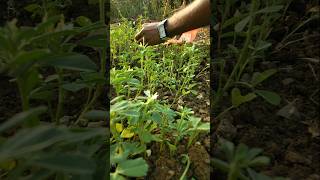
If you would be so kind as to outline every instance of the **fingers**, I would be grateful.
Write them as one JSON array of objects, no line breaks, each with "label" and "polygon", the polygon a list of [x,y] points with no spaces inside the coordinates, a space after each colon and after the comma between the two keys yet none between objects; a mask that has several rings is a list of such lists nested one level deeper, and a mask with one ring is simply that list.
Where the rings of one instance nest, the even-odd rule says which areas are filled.
[{"label": "fingers", "polygon": [[144,38],[146,37],[143,37],[139,39],[138,42],[138,43],[142,43],[144,45],[149,45],[148,41]]},{"label": "fingers", "polygon": [[136,40],[139,42],[139,40],[143,37],[146,30],[146,27],[150,24],[146,23],[142,25],[142,29],[136,34],[135,39]]},{"label": "fingers", "polygon": [[144,29],[143,29],[138,33],[136,34],[135,39],[136,40],[139,42],[139,40],[143,37],[144,33]]}]

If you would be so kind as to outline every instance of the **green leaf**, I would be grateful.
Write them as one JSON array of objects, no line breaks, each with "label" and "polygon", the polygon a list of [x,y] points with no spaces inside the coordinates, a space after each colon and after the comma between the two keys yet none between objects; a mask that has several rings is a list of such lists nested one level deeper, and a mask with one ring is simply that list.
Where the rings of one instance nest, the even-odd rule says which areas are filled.
[{"label": "green leaf", "polygon": [[86,26],[79,28],[76,29],[78,33],[90,32],[95,31],[99,29],[106,29],[107,27],[105,24],[99,21],[100,22],[93,23],[87,26]]},{"label": "green leaf", "polygon": [[152,135],[151,133],[145,130],[143,130],[139,132],[139,137],[141,140],[142,141],[146,143],[149,143],[153,140]]},{"label": "green leaf", "polygon": [[110,109],[110,113],[118,113],[118,112],[123,110],[129,106],[129,105],[128,101],[123,100],[123,101],[118,102],[112,105],[111,105]]},{"label": "green leaf", "polygon": [[248,95],[242,96],[240,90],[238,88],[234,88],[232,91],[232,105],[235,107],[237,107],[244,103],[248,102],[254,99],[255,97],[256,99],[256,95],[254,93],[250,93],[246,94]]},{"label": "green leaf", "polygon": [[249,150],[247,155],[247,159],[250,160],[251,160],[261,153],[263,150],[259,148],[253,148]]},{"label": "green leaf", "polygon": [[249,166],[253,167],[260,166],[265,166],[269,164],[270,162],[270,158],[265,156],[260,156],[258,157],[257,157],[250,161]]},{"label": "green leaf", "polygon": [[66,135],[64,131],[48,126],[38,126],[34,128],[25,129],[19,132],[12,137],[7,140],[0,148],[0,161],[3,159],[11,158],[15,158],[26,155],[28,153],[30,153],[41,150],[52,145],[53,144],[60,141],[64,139]]},{"label": "green leaf", "polygon": [[126,178],[116,173],[110,173],[110,180],[126,180]]},{"label": "green leaf", "polygon": [[30,69],[29,71],[24,73],[24,76],[21,76],[17,78],[17,81],[19,85],[19,88],[21,88],[21,95],[25,97],[29,97],[30,94],[34,89],[40,82],[40,79],[38,71],[35,69]]},{"label": "green leaf", "polygon": [[251,179],[254,180],[274,180],[274,179],[262,174],[258,173],[252,169],[251,168],[247,168],[248,173]]},{"label": "green leaf", "polygon": [[126,149],[124,151],[120,152],[118,151],[120,147],[120,149],[121,149],[120,145],[116,144],[115,144],[110,147],[110,163],[112,164],[119,163],[125,161],[126,161],[127,158],[130,153],[130,151]]},{"label": "green leaf", "polygon": [[103,120],[107,119],[107,118],[109,114],[109,112],[108,111],[96,110],[90,110],[92,111],[88,111],[84,116],[86,118],[90,120]]},{"label": "green leaf", "polygon": [[251,18],[250,16],[249,16],[245,18],[235,25],[235,32],[239,32],[243,31],[243,30],[245,27],[249,22]]},{"label": "green leaf", "polygon": [[228,160],[228,161],[232,161],[234,155],[235,147],[233,143],[229,141],[222,139],[220,139],[219,142],[220,145],[222,150],[223,150],[226,155],[226,156]]},{"label": "green leaf", "polygon": [[146,150],[146,146],[144,145],[139,144],[141,143],[135,142],[123,142],[122,145],[125,151],[127,151],[132,155],[136,155],[141,153],[145,151]]},{"label": "green leaf", "polygon": [[106,48],[107,46],[107,36],[105,35],[101,34],[99,35],[94,35],[86,38],[79,41],[79,44],[85,46],[96,48]]},{"label": "green leaf", "polygon": [[268,13],[277,12],[281,10],[284,6],[282,5],[277,5],[273,6],[267,7],[256,12],[256,14],[263,13]]},{"label": "green leaf", "polygon": [[275,69],[270,69],[265,71],[261,73],[258,73],[260,72],[254,74],[251,81],[252,86],[254,87],[262,82],[277,72],[277,70]]},{"label": "green leaf", "polygon": [[62,87],[63,88],[66,90],[74,92],[76,92],[80,90],[88,87],[86,84],[82,83],[76,83],[72,82],[74,83],[63,84]]},{"label": "green leaf", "polygon": [[26,52],[20,52],[18,56],[15,59],[14,63],[16,66],[20,66],[25,64],[28,63],[34,63],[38,60],[48,57],[50,55],[50,51],[46,49],[36,49],[38,50],[34,50]]},{"label": "green leaf", "polygon": [[74,54],[69,54],[59,55],[47,58],[48,59],[41,61],[46,65],[48,65],[64,69],[74,70],[85,71],[95,71],[99,68],[97,66],[94,62],[93,63],[89,57],[81,54],[76,54],[72,53]]},{"label": "green leaf", "polygon": [[197,128],[198,131],[210,131],[210,123],[201,123]]},{"label": "green leaf", "polygon": [[241,144],[238,145],[235,152],[235,161],[242,161],[246,160],[248,151],[249,150],[248,146],[245,146],[247,145],[241,143]]},{"label": "green leaf", "polygon": [[255,93],[262,97],[263,98],[268,102],[271,104],[275,105],[279,105],[281,100],[281,97],[276,93],[270,91],[262,90],[255,90]]},{"label": "green leaf", "polygon": [[67,132],[64,128],[64,140],[69,143],[74,143],[88,140],[93,138],[100,137],[107,137],[108,135],[108,129],[104,128],[87,128],[85,129],[81,128],[78,128],[74,129],[68,129],[68,131]]},{"label": "green leaf", "polygon": [[28,5],[25,7],[24,8],[26,11],[31,12],[35,12],[37,10],[41,9],[41,6],[38,4],[31,4],[29,5]]},{"label": "green leaf", "polygon": [[46,154],[37,155],[37,157],[31,160],[29,163],[33,165],[52,170],[60,172],[72,173],[77,174],[89,174],[93,173],[96,167],[95,168],[95,163],[88,157],[83,155],[71,154],[52,154],[44,153]]},{"label": "green leaf", "polygon": [[228,172],[230,168],[229,169],[229,164],[226,162],[216,158],[212,158],[212,162],[213,166],[225,172]]},{"label": "green leaf", "polygon": [[75,21],[76,21],[76,23],[83,27],[86,26],[93,24],[92,23],[91,19],[87,17],[83,16],[78,16],[80,17],[77,17]]},{"label": "green leaf", "polygon": [[42,114],[47,111],[47,108],[44,106],[39,106],[41,107],[34,108],[27,111],[22,112],[15,115],[11,118],[9,119],[0,126],[0,133],[1,133],[10,128],[11,128],[24,121],[27,121],[28,119],[39,115]]},{"label": "green leaf", "polygon": [[148,169],[148,165],[145,160],[141,158],[136,158],[138,159],[131,160],[127,160],[122,162],[118,164],[118,166],[116,170],[117,173],[125,175],[131,177],[139,177],[146,176]]},{"label": "green leaf", "polygon": [[265,49],[271,46],[272,44],[268,42],[264,41],[259,41],[258,40],[257,45],[255,48],[256,51],[260,51]]},{"label": "green leaf", "polygon": [[61,15],[56,15],[51,17],[50,17],[45,21],[37,25],[35,29],[39,32],[43,32],[48,28],[53,26],[64,17]]},{"label": "green leaf", "polygon": [[31,99],[35,99],[39,100],[50,101],[52,99],[53,95],[53,94],[52,90],[41,90],[38,88],[30,92],[29,97]]},{"label": "green leaf", "polygon": [[224,29],[233,24],[234,24],[240,20],[244,17],[248,15],[248,13],[244,14],[240,14],[242,15],[232,17],[228,19],[223,23],[222,28]]},{"label": "green leaf", "polygon": [[49,170],[44,169],[40,169],[42,170],[39,170],[35,172],[34,172],[29,176],[23,180],[42,180],[47,179],[54,174],[54,172]]}]

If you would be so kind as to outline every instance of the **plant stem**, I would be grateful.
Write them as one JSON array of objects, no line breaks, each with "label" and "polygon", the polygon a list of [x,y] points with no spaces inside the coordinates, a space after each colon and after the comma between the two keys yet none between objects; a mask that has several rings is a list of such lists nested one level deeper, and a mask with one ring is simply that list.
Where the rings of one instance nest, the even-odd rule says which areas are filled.
[{"label": "plant stem", "polygon": [[[86,104],[86,105],[76,121],[75,124],[77,124],[84,115],[93,105],[99,96],[101,95],[103,87],[102,85],[97,85],[96,89],[90,102]],[[103,76],[107,75],[106,74],[106,64],[107,64],[106,60],[107,52],[106,48],[100,51],[100,74]],[[105,0],[99,0],[100,19],[100,20],[103,24],[105,24]]]},{"label": "plant stem", "polygon": [[232,162],[230,165],[230,170],[228,174],[228,180],[237,180],[237,179],[239,175],[238,167],[237,166],[236,162]]},{"label": "plant stem", "polygon": [[188,156],[184,154],[181,156],[184,156],[187,160],[187,165],[182,175],[179,180],[184,180],[186,177],[190,164],[190,160]]},{"label": "plant stem", "polygon": [[19,78],[17,78],[17,83],[18,87],[21,100],[22,110],[25,111],[29,110],[29,103],[28,98],[25,94],[23,90],[21,81],[23,81]]},{"label": "plant stem", "polygon": [[62,112],[64,100],[64,89],[62,88],[63,80],[63,70],[57,69],[58,79],[58,83],[59,85],[58,90],[59,88],[58,103],[56,113],[56,125],[59,125],[60,123],[60,117]]},{"label": "plant stem", "polygon": [[[249,16],[251,16],[247,33],[247,36],[240,55],[239,56],[235,66],[232,72],[223,88],[221,92],[221,96],[231,85],[231,84],[234,80],[235,77],[237,81],[239,79],[241,75],[238,71],[243,68],[243,61],[247,59],[249,46],[251,39],[253,29],[254,13],[256,4],[256,0],[253,0],[251,5],[250,12]],[[219,98],[215,98],[214,103],[215,104],[217,104],[220,100],[220,96]],[[245,64],[246,66],[246,63]]]},{"label": "plant stem", "polygon": [[200,132],[194,131],[190,137],[188,143],[187,148],[189,149],[194,140],[197,136],[199,133]]},{"label": "plant stem", "polygon": [[214,118],[217,120],[223,116],[223,115],[235,107],[233,106],[230,107],[226,109],[222,112],[216,117]]}]

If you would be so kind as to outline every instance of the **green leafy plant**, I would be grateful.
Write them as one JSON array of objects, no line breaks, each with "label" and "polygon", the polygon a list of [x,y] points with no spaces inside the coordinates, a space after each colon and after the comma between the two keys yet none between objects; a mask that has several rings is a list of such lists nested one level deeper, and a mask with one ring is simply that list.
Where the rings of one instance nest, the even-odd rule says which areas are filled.
[{"label": "green leafy plant", "polygon": [[115,169],[114,172],[110,172],[110,179],[118,180],[119,179],[125,179],[125,177],[141,177],[146,175],[148,169],[148,165],[145,160],[141,159],[143,158],[128,159],[129,156],[136,154],[140,152],[141,154],[141,148],[138,147],[136,143],[123,143],[119,144],[115,144],[111,146],[110,157],[111,157],[110,162],[111,166]]},{"label": "green leafy plant", "polygon": [[[257,88],[259,84],[272,75],[275,74],[276,70],[272,69],[261,72],[254,72],[254,65],[257,60],[264,60],[265,53],[272,45],[267,39],[272,29],[272,24],[274,24],[277,19],[281,18],[281,14],[279,12],[283,9],[285,2],[265,1],[254,0],[249,3],[242,3],[241,7],[237,9],[234,8],[235,4],[235,1],[226,1],[224,5],[220,8],[225,8],[220,20],[216,27],[216,31],[218,32],[218,52],[216,67],[220,69],[219,84],[217,89],[214,93],[213,102],[213,108],[217,111],[219,107],[217,106],[221,101],[223,96],[230,90],[230,94],[232,105],[219,114],[218,112],[218,119],[229,110],[239,107],[243,103],[248,102],[259,96],[266,100],[269,104],[278,105],[280,102],[280,98],[278,94],[267,90],[261,90]],[[226,67],[226,60],[231,58],[236,59],[235,63],[230,74],[228,76],[224,70]],[[227,51],[220,53],[221,39],[226,38],[232,39],[232,44],[228,44]],[[247,74],[252,75],[251,82],[243,81],[240,78]],[[242,90],[243,87],[252,91],[245,95],[241,95],[240,91]],[[240,39],[243,43],[240,49],[239,44]],[[235,13],[233,17],[231,17],[231,13]],[[241,90],[237,87],[242,86]],[[259,21],[260,19],[264,21]]]},{"label": "green leafy plant", "polygon": [[72,1],[70,0],[43,0],[41,3],[37,2],[27,5],[24,9],[32,13],[32,18],[39,17],[47,18],[53,15],[61,14],[63,9],[67,7],[72,5]]},{"label": "green leafy plant", "polygon": [[227,112],[234,108],[238,107],[242,104],[251,101],[257,97],[258,96],[262,97],[264,99],[269,103],[275,105],[279,105],[281,100],[280,96],[276,93],[270,91],[264,90],[259,90],[255,88],[257,86],[265,80],[277,72],[276,71],[275,69],[270,69],[261,73],[259,72],[254,73],[254,74],[250,82],[242,82],[240,81],[235,83],[250,89],[252,92],[247,94],[243,96],[238,88],[233,88],[231,95],[232,101],[232,106],[231,106],[225,110],[216,117],[218,119]]},{"label": "green leafy plant", "polygon": [[[55,127],[51,125],[41,125],[31,128],[17,128],[25,121],[36,118],[47,111],[46,107],[41,106],[19,113],[8,120],[0,126],[1,139],[0,148],[0,164],[7,170],[6,173],[1,175],[1,179],[19,179],[24,178],[28,179],[43,178],[65,178],[69,177],[78,178],[82,176],[89,178],[105,178],[106,174],[99,171],[99,166],[105,167],[104,163],[107,159],[106,153],[102,148],[105,143],[107,135],[106,129],[86,129],[59,127]],[[16,128],[17,133],[10,137],[4,136],[5,132]]]},{"label": "green leafy plant", "polygon": [[[100,95],[106,82],[106,58],[107,34],[105,22],[104,1],[99,1],[101,22],[93,22],[79,23],[80,27],[76,26],[73,22],[66,22],[64,16],[54,11],[49,2],[59,3],[56,1],[44,1],[38,13],[34,7],[35,13],[43,16],[42,21],[33,27],[18,27],[16,18],[8,23],[4,27],[0,27],[0,66],[1,74],[9,77],[17,86],[21,100],[22,112],[4,122],[0,127],[1,138],[0,147],[0,153],[1,179],[105,179],[109,176],[106,163],[109,156],[109,152],[107,146],[109,134],[105,128],[81,128],[74,126],[68,128],[65,122],[63,127],[60,122],[65,116],[65,103],[69,93],[75,93],[83,89],[88,90],[87,99],[82,111],[72,114],[79,118],[106,120],[106,112],[91,109],[95,102]],[[81,46],[87,46],[97,53],[101,63],[98,67],[92,58],[76,50]],[[45,103],[47,106],[36,107]],[[31,10],[34,5],[30,5]]]},{"label": "green leafy plant", "polygon": [[[254,168],[267,165],[270,163],[269,157],[258,155],[262,153],[262,149],[256,148],[248,148],[245,144],[240,144],[236,146],[231,142],[221,139],[220,138],[219,145],[220,143],[220,148],[225,155],[226,161],[215,158],[212,159],[213,165],[228,174],[228,180],[234,180],[238,179],[247,180],[251,179],[255,180],[262,179],[270,180],[274,178],[272,178],[256,172]],[[285,179],[279,177],[277,179]]]}]

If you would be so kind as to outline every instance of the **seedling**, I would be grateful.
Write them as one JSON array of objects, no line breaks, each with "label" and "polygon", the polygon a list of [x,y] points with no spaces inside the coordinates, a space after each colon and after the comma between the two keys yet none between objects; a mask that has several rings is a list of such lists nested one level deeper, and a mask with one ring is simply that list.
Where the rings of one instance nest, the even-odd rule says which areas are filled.
[{"label": "seedling", "polygon": [[231,95],[232,101],[232,105],[217,116],[216,119],[218,119],[227,112],[233,109],[238,107],[242,104],[251,101],[257,97],[258,96],[262,97],[264,99],[269,103],[275,105],[279,105],[281,100],[280,96],[276,93],[269,91],[263,90],[259,90],[255,88],[257,86],[274,74],[276,73],[276,69],[272,69],[261,72],[263,73],[258,72],[254,73],[253,78],[252,76],[251,82],[237,82],[234,84],[238,84],[244,86],[248,88],[253,92],[247,94],[243,96],[238,88],[233,88]]},{"label": "seedling", "polygon": [[255,172],[252,168],[259,166],[264,166],[269,164],[270,160],[268,157],[264,156],[258,156],[262,151],[261,149],[255,148],[249,149],[246,145],[242,144],[241,144],[236,147],[235,147],[233,143],[224,140],[220,140],[220,146],[221,150],[225,153],[226,159],[228,161],[223,161],[219,159],[215,158],[213,158],[213,165],[228,174],[228,180],[245,179],[250,179],[246,176],[245,171]]}]

